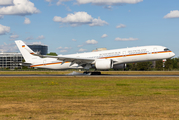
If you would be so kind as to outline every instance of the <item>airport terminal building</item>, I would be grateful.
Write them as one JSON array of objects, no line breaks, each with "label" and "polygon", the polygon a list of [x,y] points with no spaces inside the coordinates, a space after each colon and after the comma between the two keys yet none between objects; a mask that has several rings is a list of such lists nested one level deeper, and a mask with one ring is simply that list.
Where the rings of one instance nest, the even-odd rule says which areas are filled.
[{"label": "airport terminal building", "polygon": [[22,65],[23,58],[21,53],[0,53],[0,69],[3,69],[1,68],[6,69],[15,69],[16,68],[21,69],[22,68],[21,63]]}]

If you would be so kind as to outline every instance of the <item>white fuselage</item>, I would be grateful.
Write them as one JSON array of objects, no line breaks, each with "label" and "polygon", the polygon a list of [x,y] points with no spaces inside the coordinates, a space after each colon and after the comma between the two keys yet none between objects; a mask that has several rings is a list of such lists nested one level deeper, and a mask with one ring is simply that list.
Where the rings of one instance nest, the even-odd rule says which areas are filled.
[{"label": "white fuselage", "polygon": [[[103,51],[93,52],[81,53],[77,54],[63,55],[63,57],[67,57],[84,58],[89,58],[94,59],[94,63],[96,59],[112,59],[113,62],[114,60],[114,65],[117,65],[125,63],[129,63],[147,61],[156,60],[160,60],[170,58],[174,56],[175,54],[171,51],[162,46],[144,46],[140,47],[137,47],[121,49],[107,50]],[[80,66],[77,64],[70,65],[71,63],[67,61],[66,62],[62,64],[62,61],[60,61],[55,58],[46,58],[40,59],[33,57],[37,60],[33,60],[36,61],[32,63],[31,67],[45,68],[48,69],[63,69],[78,68],[82,68],[84,67]]]}]

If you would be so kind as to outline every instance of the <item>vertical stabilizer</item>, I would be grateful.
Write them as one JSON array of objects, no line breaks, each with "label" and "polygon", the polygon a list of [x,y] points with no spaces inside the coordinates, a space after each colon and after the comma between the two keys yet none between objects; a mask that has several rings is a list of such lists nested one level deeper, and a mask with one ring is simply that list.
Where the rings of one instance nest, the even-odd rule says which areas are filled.
[{"label": "vertical stabilizer", "polygon": [[19,40],[15,41],[16,44],[21,53],[24,58],[26,62],[27,63],[31,63],[38,59],[40,59],[40,57],[32,55],[31,53],[35,53],[23,42],[24,41]]}]

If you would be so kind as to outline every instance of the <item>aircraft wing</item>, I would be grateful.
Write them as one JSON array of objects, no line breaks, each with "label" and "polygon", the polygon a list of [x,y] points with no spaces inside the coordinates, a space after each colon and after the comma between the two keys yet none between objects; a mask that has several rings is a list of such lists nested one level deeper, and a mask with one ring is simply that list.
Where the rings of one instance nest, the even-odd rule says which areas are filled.
[{"label": "aircraft wing", "polygon": [[33,54],[33,55],[38,56],[44,58],[57,58],[55,59],[60,60],[64,62],[62,64],[66,62],[72,62],[72,64],[76,63],[79,64],[83,64],[92,63],[96,60],[95,59],[87,58],[73,57],[59,56],[44,55]]}]

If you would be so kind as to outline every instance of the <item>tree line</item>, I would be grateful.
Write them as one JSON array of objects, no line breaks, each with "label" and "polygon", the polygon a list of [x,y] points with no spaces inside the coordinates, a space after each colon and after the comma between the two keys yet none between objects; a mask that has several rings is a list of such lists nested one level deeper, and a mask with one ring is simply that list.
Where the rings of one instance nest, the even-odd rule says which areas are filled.
[{"label": "tree line", "polygon": [[130,63],[126,64],[126,68],[123,70],[130,71],[148,71],[153,70],[164,71],[179,70],[179,58],[172,58],[170,59],[166,59],[168,60],[164,63],[163,64],[163,60],[151,61],[142,62],[134,63]]}]

